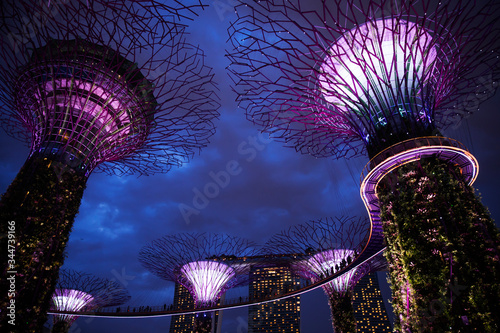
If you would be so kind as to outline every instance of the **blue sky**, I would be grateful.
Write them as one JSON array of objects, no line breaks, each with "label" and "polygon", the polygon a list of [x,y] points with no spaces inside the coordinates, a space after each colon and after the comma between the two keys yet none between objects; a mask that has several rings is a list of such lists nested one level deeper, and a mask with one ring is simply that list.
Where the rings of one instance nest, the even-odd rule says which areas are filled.
[{"label": "blue sky", "polygon": [[[149,176],[130,176],[120,177],[94,173],[90,176],[80,209],[67,248],[67,257],[64,266],[118,281],[127,287],[136,303],[158,305],[171,302],[174,283],[162,281],[145,270],[137,260],[137,255],[143,245],[164,235],[182,232],[224,232],[248,238],[262,245],[271,235],[291,225],[330,216],[352,216],[367,215],[359,195],[359,177],[368,158],[335,161],[303,155],[270,140],[245,119],[243,110],[238,109],[225,68],[229,63],[223,54],[228,47],[226,30],[230,22],[235,19],[232,0],[208,1],[209,5],[190,25],[190,42],[200,44],[206,54],[206,63],[214,68],[221,100],[220,119],[216,122],[217,132],[210,140],[210,144],[188,164],[164,174]],[[498,108],[500,96],[497,92],[495,97],[481,105],[481,109],[465,121],[459,128],[444,133],[463,142],[477,158],[480,165],[479,176],[475,184],[495,219],[500,220],[499,193],[500,150],[498,144],[500,137]],[[109,332],[111,327],[119,332],[155,332],[168,330],[169,319],[93,319],[79,318],[74,327],[82,332]],[[12,181],[27,157],[30,149],[1,131],[0,136],[0,190],[2,194]],[[303,333],[332,332],[329,310],[326,298],[320,290],[303,296]],[[246,321],[246,310],[236,310],[225,313],[222,332],[246,332],[242,323]],[[206,191],[210,195],[203,201],[198,193]],[[230,175],[222,181],[220,175],[225,173]]]}]

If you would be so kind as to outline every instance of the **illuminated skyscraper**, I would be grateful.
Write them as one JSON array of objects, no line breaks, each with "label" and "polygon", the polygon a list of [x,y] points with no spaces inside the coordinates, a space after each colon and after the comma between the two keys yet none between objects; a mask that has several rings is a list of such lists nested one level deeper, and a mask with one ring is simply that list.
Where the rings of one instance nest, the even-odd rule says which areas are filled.
[{"label": "illuminated skyscraper", "polygon": [[380,289],[377,274],[378,273],[374,272],[365,276],[358,281],[354,288],[353,299],[354,315],[356,319],[356,328],[358,333],[380,333],[391,332],[391,327]]},{"label": "illuminated skyscraper", "polygon": [[[188,289],[180,284],[176,282],[175,287],[173,304],[175,309],[187,309],[194,308],[194,300]],[[184,333],[192,332],[192,328],[194,324],[195,320],[195,315],[188,315],[185,314],[177,316],[173,316],[171,321],[169,333]]]},{"label": "illuminated skyscraper", "polygon": [[[300,297],[292,297],[283,300],[250,306],[249,310],[248,329],[248,333],[261,332],[284,332],[291,333],[300,332]],[[262,299],[268,296],[285,293],[299,288],[300,283],[298,277],[292,275],[290,268],[286,266],[277,265],[264,267],[255,265],[250,270],[250,281],[249,293],[250,299]]]}]

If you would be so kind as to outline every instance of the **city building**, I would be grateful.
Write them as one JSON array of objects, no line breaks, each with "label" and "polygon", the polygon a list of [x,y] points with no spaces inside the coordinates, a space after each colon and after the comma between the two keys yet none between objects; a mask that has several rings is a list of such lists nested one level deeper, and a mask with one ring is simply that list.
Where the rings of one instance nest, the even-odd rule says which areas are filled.
[{"label": "city building", "polygon": [[[291,333],[300,332],[300,297],[294,297],[283,300],[256,305],[249,306],[248,329],[248,333],[261,332],[284,332]],[[249,295],[250,299],[262,299],[269,295],[282,294],[299,288],[300,282],[298,277],[293,276],[289,267],[285,266],[276,265],[263,267],[259,266],[253,266],[250,270],[250,276]]]},{"label": "city building", "polygon": [[[175,309],[185,309],[194,308],[194,301],[188,289],[177,282],[175,285],[173,305]],[[185,333],[192,332],[192,328],[194,324],[195,315],[191,314],[187,315],[172,316],[169,333]]]},{"label": "city building", "polygon": [[387,312],[385,307],[380,289],[378,277],[376,272],[374,272],[366,275],[358,281],[354,288],[353,299],[354,315],[356,319],[356,324],[357,332],[362,333],[379,333],[392,332],[391,327]]}]

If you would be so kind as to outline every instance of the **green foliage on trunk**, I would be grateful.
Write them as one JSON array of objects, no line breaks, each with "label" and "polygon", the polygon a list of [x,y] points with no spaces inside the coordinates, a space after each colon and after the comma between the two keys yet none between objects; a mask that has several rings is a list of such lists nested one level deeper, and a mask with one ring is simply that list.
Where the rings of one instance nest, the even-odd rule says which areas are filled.
[{"label": "green foliage on trunk", "polygon": [[353,292],[349,289],[348,291],[341,293],[335,292],[329,295],[329,301],[331,310],[332,318],[332,323],[335,333],[352,333],[356,332],[356,321],[354,316],[353,299]]},{"label": "green foliage on trunk", "polygon": [[397,319],[396,328],[404,332],[498,332],[500,328],[500,313],[497,308],[500,297],[500,239],[499,232],[486,209],[475,194],[473,188],[465,184],[459,168],[435,158],[429,158],[402,166],[384,178],[376,191],[380,200],[385,240],[387,245],[386,256],[389,263],[390,281],[393,294],[393,304]]},{"label": "green foliage on trunk", "polygon": [[66,333],[68,332],[71,325],[65,321],[59,321],[55,322],[52,328],[51,333]]},{"label": "green foliage on trunk", "polygon": [[13,275],[7,271],[18,271],[15,275],[15,298],[10,299],[4,289],[10,288],[5,278],[1,280],[2,293],[0,299],[2,309],[15,300],[15,327],[7,322],[12,318],[6,317],[6,313],[0,314],[0,326],[16,332],[41,332],[50,306],[50,300],[58,278],[59,270],[65,258],[64,252],[86,185],[86,177],[59,163],[46,159],[38,159],[32,158],[27,161],[0,201],[1,234],[8,234],[9,221],[15,221],[14,241],[10,243],[8,237],[1,237],[0,247],[6,250],[10,244],[9,254],[15,262],[7,262],[3,257],[1,273],[3,277]]}]

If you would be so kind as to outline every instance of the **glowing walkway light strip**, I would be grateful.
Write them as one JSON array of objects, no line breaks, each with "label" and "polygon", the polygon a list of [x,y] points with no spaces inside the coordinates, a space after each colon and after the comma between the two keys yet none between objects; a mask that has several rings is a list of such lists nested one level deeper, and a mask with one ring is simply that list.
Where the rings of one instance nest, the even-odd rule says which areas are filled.
[{"label": "glowing walkway light strip", "polygon": [[205,305],[211,304],[217,300],[223,290],[235,275],[234,269],[225,264],[213,261],[194,261],[182,266],[181,271],[185,276],[191,285],[187,288],[194,290],[195,301],[200,304]]},{"label": "glowing walkway light strip", "polygon": [[[201,313],[208,311],[242,308],[252,305],[258,305],[277,301],[298,296],[322,287],[343,274],[339,272],[327,278],[316,284],[312,284],[301,289],[289,293],[285,295],[272,298],[261,301],[259,300],[242,304],[213,305],[208,308],[193,309],[181,312],[176,311],[168,312],[169,313],[154,314],[154,312],[146,313],[143,315],[136,315],[132,312],[122,312],[117,316],[115,311],[112,315],[104,314],[92,314],[86,313],[78,314],[78,316],[84,317],[107,318],[128,318],[133,319],[166,317],[176,315],[183,315]],[[359,267],[363,264],[370,261],[379,255],[386,249],[382,248],[372,255],[360,262],[356,262],[354,266],[351,263],[352,268]],[[57,313],[49,311],[48,314],[56,315],[61,313]]]},{"label": "glowing walkway light strip", "polygon": [[[371,244],[370,240],[374,237],[382,237],[382,224],[380,218],[379,201],[376,195],[376,189],[380,181],[390,172],[401,166],[421,159],[427,157],[435,156],[442,160],[452,162],[460,167],[462,174],[469,185],[473,184],[477,177],[479,168],[478,161],[471,153],[464,149],[456,147],[443,145],[431,145],[423,146],[405,150],[387,158],[372,169],[361,183],[360,194],[370,217],[371,228],[370,233],[369,240],[362,252],[364,252]],[[417,141],[424,143],[425,137],[409,141]]]}]

